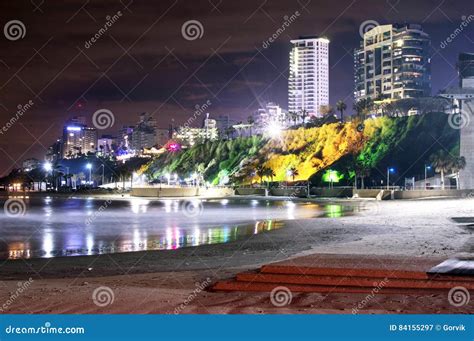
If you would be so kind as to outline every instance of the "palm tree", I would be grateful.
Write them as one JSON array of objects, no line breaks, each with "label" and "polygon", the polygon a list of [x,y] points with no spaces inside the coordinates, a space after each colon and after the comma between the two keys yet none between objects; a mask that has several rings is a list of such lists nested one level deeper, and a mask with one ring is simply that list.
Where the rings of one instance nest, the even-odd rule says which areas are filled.
[{"label": "palm tree", "polygon": [[260,183],[262,186],[263,182],[263,178],[266,174],[266,169],[267,169],[263,164],[259,164],[256,168],[256,174],[260,179]]},{"label": "palm tree", "polygon": [[252,115],[250,115],[249,117],[248,115],[247,122],[250,126],[250,134],[252,137],[252,128],[255,121]]},{"label": "palm tree", "polygon": [[340,117],[341,123],[344,122],[344,112],[347,108],[347,106],[343,100],[339,100],[336,104],[336,108],[340,113]]},{"label": "palm tree", "polygon": [[459,189],[459,174],[460,170],[464,169],[466,165],[466,161],[464,156],[459,156],[461,157],[455,157],[452,159],[451,170],[452,172],[456,174],[456,189]]},{"label": "palm tree", "polygon": [[271,168],[267,167],[265,167],[264,175],[270,178],[271,180],[272,183],[273,181],[273,179],[275,175],[275,173]]},{"label": "palm tree", "polygon": [[291,120],[292,119],[295,126],[297,125],[297,120],[298,122],[299,115],[298,113],[293,111],[289,111],[288,114],[290,118],[291,116]]},{"label": "palm tree", "polygon": [[295,181],[295,177],[299,175],[298,169],[297,168],[293,166],[294,167],[291,167],[288,171],[289,174],[292,178],[293,183]]},{"label": "palm tree", "polygon": [[362,99],[355,103],[353,107],[355,112],[356,112],[358,117],[362,119],[365,119],[372,109],[373,107],[373,103],[372,101],[369,97],[368,99]]},{"label": "palm tree", "polygon": [[450,154],[449,154],[443,150],[440,150],[434,154],[430,157],[430,161],[433,166],[435,170],[435,172],[440,173],[441,177],[441,189],[444,190],[445,188],[444,176],[446,172],[448,172],[452,169],[453,159]]},{"label": "palm tree", "polygon": [[300,115],[303,123],[303,127],[307,126],[306,125],[306,119],[308,116],[308,112],[304,109],[303,109],[300,111]]}]

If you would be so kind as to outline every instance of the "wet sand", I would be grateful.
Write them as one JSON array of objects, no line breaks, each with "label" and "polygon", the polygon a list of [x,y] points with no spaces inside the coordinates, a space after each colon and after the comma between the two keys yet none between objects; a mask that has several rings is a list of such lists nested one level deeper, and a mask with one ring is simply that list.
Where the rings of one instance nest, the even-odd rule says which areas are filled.
[{"label": "wet sand", "polygon": [[[0,302],[10,302],[4,312],[9,313],[236,313],[351,313],[353,308],[366,295],[344,294],[295,294],[290,305],[280,308],[273,306],[266,293],[218,293],[205,291],[210,283],[233,277],[237,272],[255,269],[264,264],[313,253],[331,255],[335,258],[348,254],[354,257],[372,257],[384,267],[383,258],[396,257],[408,264],[434,262],[457,255],[471,256],[473,251],[472,229],[453,222],[449,218],[474,216],[474,199],[435,199],[411,201],[364,202],[365,207],[359,215],[337,218],[321,218],[289,221],[285,228],[250,236],[236,242],[164,251],[152,251],[95,256],[6,261],[1,265]],[[386,295],[382,293],[369,302],[359,313],[460,313],[472,311],[472,303],[458,308],[449,304],[446,293],[435,293],[421,296],[411,295]],[[93,291],[102,286],[109,287],[113,293],[113,303],[102,307],[93,302]],[[34,281],[16,299],[10,300],[19,283],[26,281],[31,277]]]}]

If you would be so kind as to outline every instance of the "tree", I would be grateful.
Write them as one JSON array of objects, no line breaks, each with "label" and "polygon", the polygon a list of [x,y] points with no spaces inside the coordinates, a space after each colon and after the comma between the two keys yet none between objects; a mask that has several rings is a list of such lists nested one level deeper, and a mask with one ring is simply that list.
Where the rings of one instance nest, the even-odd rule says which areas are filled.
[{"label": "tree", "polygon": [[275,175],[275,173],[271,168],[267,167],[265,167],[264,174],[266,176],[270,178],[273,183],[273,179]]},{"label": "tree", "polygon": [[307,116],[308,118],[308,112],[304,109],[303,108],[300,112],[301,120],[302,118],[303,127],[305,127],[306,121]]},{"label": "tree", "polygon": [[256,168],[256,174],[260,179],[260,184],[263,184],[263,178],[266,174],[266,168],[263,164],[259,164]]},{"label": "tree", "polygon": [[250,126],[250,134],[252,137],[252,128],[255,121],[252,115],[250,115],[249,117],[248,115],[247,122]]},{"label": "tree", "polygon": [[295,126],[296,126],[299,118],[299,114],[297,112],[291,111],[289,113],[288,111],[288,116],[292,119]]},{"label": "tree", "polygon": [[341,123],[344,122],[344,112],[347,108],[347,106],[343,100],[339,100],[336,104],[336,108],[340,113],[340,117]]},{"label": "tree", "polygon": [[360,119],[365,119],[373,108],[373,101],[369,98],[365,99],[362,99],[355,103],[354,104],[353,108],[357,115]]},{"label": "tree", "polygon": [[445,188],[445,184],[444,179],[445,173],[450,171],[452,169],[453,163],[453,159],[450,154],[445,151],[441,149],[430,157],[430,161],[434,168],[436,173],[440,173],[441,177],[441,189],[444,190]]},{"label": "tree", "polygon": [[288,171],[289,174],[292,178],[293,183],[295,181],[295,177],[299,175],[298,169],[297,168],[293,166],[294,167],[291,167]]}]

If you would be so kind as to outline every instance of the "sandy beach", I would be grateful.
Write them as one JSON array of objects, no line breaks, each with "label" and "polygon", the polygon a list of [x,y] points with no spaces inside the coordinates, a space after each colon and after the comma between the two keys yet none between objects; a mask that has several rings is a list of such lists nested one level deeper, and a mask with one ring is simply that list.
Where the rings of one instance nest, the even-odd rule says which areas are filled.
[{"label": "sandy beach", "polygon": [[[280,308],[271,305],[268,293],[225,293],[207,291],[215,281],[232,278],[238,272],[257,269],[261,265],[310,254],[321,254],[321,265],[343,257],[356,258],[378,264],[381,268],[388,266],[387,259],[393,259],[411,269],[425,269],[453,256],[472,257],[473,247],[472,227],[458,224],[452,221],[453,217],[472,217],[474,212],[474,198],[460,199],[438,199],[391,201],[365,201],[356,203],[364,208],[355,215],[336,218],[316,218],[288,221],[283,228],[254,235],[229,243],[188,247],[175,250],[122,253],[104,255],[3,261],[1,266],[0,301],[9,303],[3,313],[252,313],[351,313],[353,308],[366,295],[346,294],[295,294],[290,305]],[[360,313],[466,313],[473,310],[473,302],[461,307],[455,307],[449,304],[445,293],[433,293],[429,295],[385,295],[381,292]],[[101,307],[93,299],[93,292],[100,287],[109,287],[113,302]],[[14,294],[18,287],[31,277],[31,283],[17,298]]]}]

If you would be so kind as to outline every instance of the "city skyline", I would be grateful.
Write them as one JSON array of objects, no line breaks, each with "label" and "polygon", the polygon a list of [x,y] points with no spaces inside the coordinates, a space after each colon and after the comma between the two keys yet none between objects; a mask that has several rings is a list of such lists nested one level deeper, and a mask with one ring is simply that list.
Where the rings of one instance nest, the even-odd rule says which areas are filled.
[{"label": "city skyline", "polygon": [[[457,72],[453,69],[459,53],[473,51],[468,35],[473,29],[468,25],[463,32],[445,47],[447,38],[470,16],[458,3],[447,1],[421,1],[412,9],[409,2],[401,1],[394,5],[388,2],[356,1],[327,5],[314,2],[293,4],[291,9],[281,2],[239,4],[242,13],[226,17],[226,13],[232,13],[232,4],[213,5],[203,1],[202,10],[193,9],[193,13],[188,16],[183,13],[184,3],[154,4],[157,13],[148,14],[149,4],[134,2],[127,10],[121,2],[110,2],[110,8],[95,8],[90,4],[77,1],[76,6],[45,5],[37,8],[30,3],[17,4],[2,11],[4,20],[22,19],[26,27],[25,37],[17,41],[2,40],[2,88],[0,95],[2,125],[9,121],[18,106],[32,101],[33,105],[22,116],[18,123],[0,136],[0,150],[7,161],[0,170],[2,174],[20,166],[23,159],[44,155],[45,150],[56,138],[65,120],[80,113],[76,111],[79,102],[89,120],[96,109],[107,108],[116,116],[114,131],[125,125],[135,122],[137,113],[152,112],[162,127],[173,119],[179,124],[185,121],[196,106],[211,101],[210,116],[227,115],[243,120],[266,101],[273,101],[287,108],[288,55],[290,48],[290,40],[306,34],[326,35],[330,40],[330,102],[333,106],[337,100],[344,99],[351,109],[353,89],[353,50],[360,42],[359,30],[362,23],[372,19],[381,24],[396,22],[421,23],[425,31],[430,34],[433,48],[432,55],[433,94],[457,82]],[[199,20],[203,27],[202,37],[195,40],[187,40],[181,35],[182,24],[189,20]],[[108,31],[93,43],[89,40],[107,21],[105,16],[120,12]],[[273,42],[265,44],[285,22],[284,16],[290,16],[297,11],[301,14]],[[361,8],[371,6],[384,15],[368,16]],[[143,27],[131,27],[126,21],[137,23],[137,16],[144,19]],[[48,25],[43,25],[41,19],[48,16]],[[231,23],[243,22],[237,29]],[[244,33],[252,30],[259,33],[255,35]],[[56,30],[59,24],[65,30]]]}]

